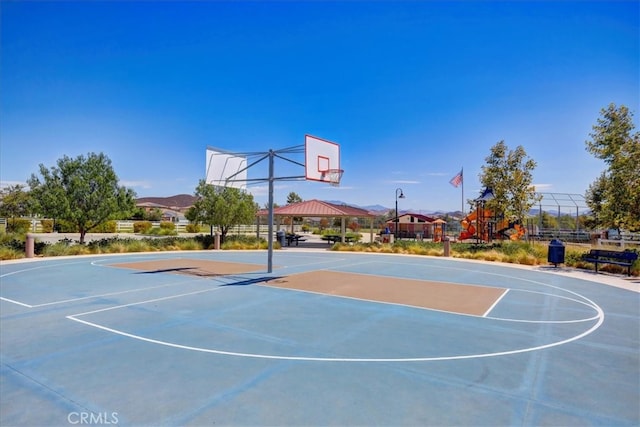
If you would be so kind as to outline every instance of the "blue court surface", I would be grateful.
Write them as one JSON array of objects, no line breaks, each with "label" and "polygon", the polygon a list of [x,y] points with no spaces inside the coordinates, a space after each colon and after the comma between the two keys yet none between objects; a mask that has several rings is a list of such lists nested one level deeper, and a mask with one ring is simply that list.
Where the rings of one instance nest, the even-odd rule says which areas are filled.
[{"label": "blue court surface", "polygon": [[[1,426],[127,425],[136,426],[374,426],[636,426],[640,424],[640,283],[633,279],[544,267],[517,267],[444,258],[295,250],[284,250],[274,253],[274,272],[267,274],[265,251],[214,251],[79,257],[0,263],[1,305]],[[323,293],[277,288],[264,281],[320,270],[388,279],[389,288],[399,279],[501,288],[505,290],[485,314],[472,315]],[[253,265],[252,271],[217,275],[176,274],[178,269],[137,270],[113,265],[164,259],[207,260]]]}]

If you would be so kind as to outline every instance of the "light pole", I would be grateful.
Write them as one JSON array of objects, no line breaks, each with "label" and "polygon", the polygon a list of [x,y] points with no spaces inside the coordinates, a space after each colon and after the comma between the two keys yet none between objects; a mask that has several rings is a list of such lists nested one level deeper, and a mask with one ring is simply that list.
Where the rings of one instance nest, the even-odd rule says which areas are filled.
[{"label": "light pole", "polygon": [[401,199],[405,198],[403,191],[401,188],[397,188],[396,191],[395,196],[396,194],[395,203],[395,220],[394,237],[397,241],[398,235],[399,220],[398,211],[398,198],[402,198]]}]

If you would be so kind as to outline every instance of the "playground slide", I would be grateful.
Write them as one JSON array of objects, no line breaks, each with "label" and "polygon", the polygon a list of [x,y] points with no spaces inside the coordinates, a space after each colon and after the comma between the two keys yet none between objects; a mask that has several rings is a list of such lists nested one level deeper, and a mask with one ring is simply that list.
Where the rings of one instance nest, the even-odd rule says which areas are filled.
[{"label": "playground slide", "polygon": [[[512,240],[518,240],[525,235],[525,228],[518,224],[505,219],[498,222],[495,227],[496,233]],[[476,233],[478,214],[477,210],[474,210],[461,221],[463,230],[460,232],[459,240],[463,240],[478,237]],[[492,211],[485,209],[483,213],[483,217],[484,221],[489,221],[493,215]],[[488,239],[486,231],[483,236],[484,240]]]},{"label": "playground slide", "polygon": [[[477,222],[478,217],[478,213],[476,209],[467,215],[461,222],[463,230],[460,232],[459,240],[463,240],[476,237],[476,225],[473,224]],[[492,213],[491,211],[484,209],[484,218],[485,220],[491,217]]]},{"label": "playground slide", "polygon": [[466,229],[461,231],[461,232],[458,239],[463,240],[475,237],[475,228],[472,224]]},{"label": "playground slide", "polygon": [[505,219],[506,220],[499,221],[496,225],[496,233],[508,238],[513,241],[518,240],[524,236],[525,232],[525,228],[519,224]]}]

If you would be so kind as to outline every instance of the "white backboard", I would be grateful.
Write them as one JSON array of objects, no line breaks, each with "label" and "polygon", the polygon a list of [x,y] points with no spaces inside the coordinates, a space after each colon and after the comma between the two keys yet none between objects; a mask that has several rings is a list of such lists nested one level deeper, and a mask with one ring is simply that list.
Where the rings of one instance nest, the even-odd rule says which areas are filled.
[{"label": "white backboard", "polygon": [[340,170],[340,148],[339,144],[309,135],[305,135],[305,171],[307,180],[326,182],[330,182],[329,176],[325,173],[329,170]]},{"label": "white backboard", "polygon": [[212,148],[208,147],[206,151],[206,182],[212,185],[245,189],[247,184],[247,161],[246,157],[228,153]]}]

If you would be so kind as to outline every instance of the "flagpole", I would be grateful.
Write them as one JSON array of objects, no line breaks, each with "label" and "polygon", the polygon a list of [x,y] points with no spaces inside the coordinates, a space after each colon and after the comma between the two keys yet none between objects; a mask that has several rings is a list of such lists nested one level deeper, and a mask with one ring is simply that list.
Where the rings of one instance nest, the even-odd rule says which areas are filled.
[{"label": "flagpole", "polygon": [[463,166],[461,170],[462,182],[462,197],[461,201],[462,211],[463,215],[465,215],[464,202],[464,179]]}]

